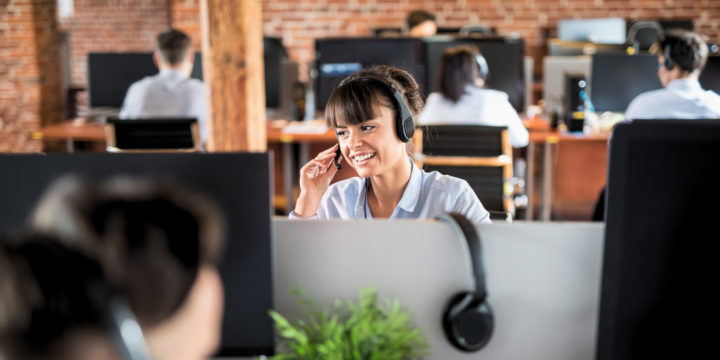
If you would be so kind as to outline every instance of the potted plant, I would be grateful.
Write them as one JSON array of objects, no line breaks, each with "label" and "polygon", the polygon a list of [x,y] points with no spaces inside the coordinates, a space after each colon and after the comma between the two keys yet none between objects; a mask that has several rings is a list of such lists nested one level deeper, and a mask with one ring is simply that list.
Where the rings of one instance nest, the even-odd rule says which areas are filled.
[{"label": "potted plant", "polygon": [[410,324],[411,312],[401,308],[398,300],[386,300],[383,307],[377,304],[378,296],[373,287],[362,289],[357,305],[350,301],[345,304],[338,299],[319,310],[314,300],[306,295],[303,290],[296,290],[291,293],[298,298],[298,304],[307,308],[307,320],[296,319],[292,322],[271,309],[269,313],[274,320],[280,337],[281,353],[273,358],[277,360],[293,359],[302,360],[404,360],[422,359],[428,355],[429,345],[420,328],[415,328]]}]

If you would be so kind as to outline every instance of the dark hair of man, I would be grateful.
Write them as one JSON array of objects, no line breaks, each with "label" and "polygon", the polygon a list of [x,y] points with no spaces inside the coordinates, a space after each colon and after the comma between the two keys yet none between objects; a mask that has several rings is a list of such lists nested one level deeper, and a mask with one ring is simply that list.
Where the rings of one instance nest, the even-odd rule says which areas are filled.
[{"label": "dark hair of man", "polygon": [[434,14],[428,12],[423,10],[413,10],[408,14],[407,21],[408,29],[412,29],[417,26],[427,21],[431,21],[435,22],[436,18]]},{"label": "dark hair of man", "polygon": [[164,63],[171,66],[180,64],[186,56],[191,46],[191,39],[184,33],[175,29],[170,29],[160,33],[157,37],[157,48]]},{"label": "dark hair of man", "polygon": [[[219,211],[208,199],[167,181],[117,178],[98,185],[86,184],[70,177],[59,181],[45,194],[33,216],[33,231],[54,241],[59,246],[88,258],[87,262],[71,254],[88,276],[99,277],[101,281],[127,302],[141,326],[154,326],[171,317],[182,306],[194,283],[201,265],[217,263],[223,242],[223,227]],[[60,267],[55,271],[41,271],[58,267],[51,258],[22,250],[29,247],[21,244],[16,249],[0,244],[0,359],[7,351],[26,354],[17,358],[48,358],[49,353],[68,345],[65,336],[75,331],[88,331],[106,337],[101,320],[87,304],[88,295],[76,278]]]},{"label": "dark hair of man", "polygon": [[446,49],[443,53],[440,60],[437,81],[439,92],[447,99],[455,103],[466,93],[467,85],[474,84],[479,75],[479,65],[475,57],[481,53],[476,46],[471,46],[463,45],[456,47]]},{"label": "dark hair of man", "polygon": [[365,76],[372,75],[383,78],[394,86],[397,91],[402,94],[411,111],[415,115],[419,113],[423,105],[419,92],[419,86],[411,75],[407,71],[384,65],[380,65],[360,70],[343,80],[330,96],[325,110],[327,126],[333,128],[340,126],[355,125],[380,117],[380,105],[392,110],[394,119],[397,114],[393,103],[386,91],[382,88],[383,84],[375,81],[356,80]]},{"label": "dark hair of man", "polygon": [[671,58],[674,63],[682,71],[692,72],[696,70],[702,70],[707,62],[708,52],[708,47],[706,43],[698,34],[682,29],[670,29],[660,36],[656,44],[658,45],[657,54],[664,54],[665,47],[669,45],[670,49]]}]

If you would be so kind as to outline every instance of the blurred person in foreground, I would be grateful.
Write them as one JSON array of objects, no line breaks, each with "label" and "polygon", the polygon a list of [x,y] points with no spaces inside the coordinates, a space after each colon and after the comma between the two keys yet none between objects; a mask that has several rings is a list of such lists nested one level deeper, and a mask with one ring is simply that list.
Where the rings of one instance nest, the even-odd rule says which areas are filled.
[{"label": "blurred person in foreground", "polygon": [[720,118],[720,95],[710,90],[704,90],[699,81],[699,77],[707,61],[708,55],[708,46],[698,34],[683,29],[673,29],[665,32],[651,49],[658,54],[657,74],[662,84],[663,89],[648,91],[637,96],[629,105],[624,116],[627,120],[647,119],[711,119]]},{"label": "blurred person in foreground", "polygon": [[117,313],[110,299],[120,299],[133,314],[142,332],[134,332],[135,341],[144,339],[150,357],[157,360],[201,360],[212,356],[219,344],[223,306],[223,287],[216,265],[223,244],[222,221],[216,207],[203,197],[166,182],[117,178],[95,187],[66,177],[51,187],[35,210],[32,221],[34,235],[20,241],[0,243],[0,360],[49,359],[57,360],[84,359],[123,359],[123,344],[114,335],[126,332],[126,322],[114,329],[107,320]]},{"label": "blurred person in foreground", "polygon": [[132,84],[128,90],[119,117],[123,119],[152,118],[197,118],[202,145],[207,142],[206,116],[206,92],[204,82],[190,77],[195,60],[191,40],[185,33],[175,29],[170,29],[159,34],[156,39],[156,48],[153,55],[153,59],[160,72],[156,75],[147,77]]}]

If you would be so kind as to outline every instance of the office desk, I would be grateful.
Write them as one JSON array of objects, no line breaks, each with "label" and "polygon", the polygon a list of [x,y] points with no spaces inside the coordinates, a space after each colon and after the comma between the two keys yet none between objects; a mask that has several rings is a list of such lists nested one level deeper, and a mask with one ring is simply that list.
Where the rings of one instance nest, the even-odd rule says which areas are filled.
[{"label": "office desk", "polygon": [[105,144],[106,138],[104,124],[76,120],[66,122],[59,124],[47,126],[31,133],[30,135],[33,140],[62,140],[66,141],[68,152],[74,152],[74,141],[100,142]]},{"label": "office desk", "polygon": [[609,133],[592,134],[583,134],[531,131],[527,153],[528,164],[526,186],[529,202],[525,220],[533,220],[534,215],[535,169],[535,159],[538,146],[543,146],[541,165],[540,221],[550,221],[553,211],[570,220],[589,220],[596,201],[601,190],[605,184],[607,173],[607,144],[609,137]]}]

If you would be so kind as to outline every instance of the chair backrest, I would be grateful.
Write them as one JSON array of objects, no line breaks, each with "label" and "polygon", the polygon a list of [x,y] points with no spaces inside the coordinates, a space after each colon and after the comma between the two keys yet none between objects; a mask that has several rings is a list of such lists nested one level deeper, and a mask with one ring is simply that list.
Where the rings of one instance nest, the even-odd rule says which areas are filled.
[{"label": "chair backrest", "polygon": [[151,119],[108,119],[106,129],[108,142],[107,152],[194,152],[199,151],[201,147],[198,130],[197,119],[191,118],[170,118],[166,119],[155,118]]},{"label": "chair backrest", "polygon": [[509,142],[507,127],[470,125],[423,126],[422,146],[416,151],[422,154],[417,162],[428,172],[435,171],[466,180],[487,210],[513,214],[514,210],[511,197],[513,191],[508,191],[507,180],[513,177],[512,160],[512,148]]}]

